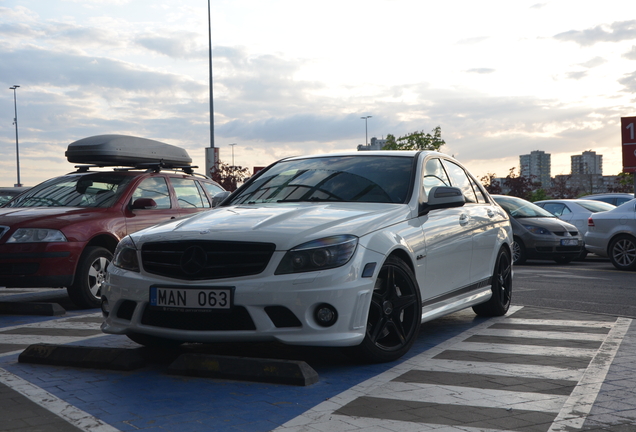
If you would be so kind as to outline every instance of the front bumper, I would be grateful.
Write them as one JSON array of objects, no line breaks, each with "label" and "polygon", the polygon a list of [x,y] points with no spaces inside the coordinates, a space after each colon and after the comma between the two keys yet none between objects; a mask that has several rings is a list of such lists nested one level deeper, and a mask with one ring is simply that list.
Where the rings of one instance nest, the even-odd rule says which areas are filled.
[{"label": "front bumper", "polygon": [[560,257],[578,257],[586,246],[581,238],[578,239],[579,243],[577,246],[561,246],[561,238],[544,238],[549,236],[530,235],[522,236],[528,259],[552,259]]},{"label": "front bumper", "polygon": [[84,243],[70,242],[62,243],[39,243],[17,244],[6,244],[0,245],[0,286],[19,288],[34,287],[67,287],[73,282],[76,266],[84,246]]},{"label": "front bumper", "polygon": [[[343,267],[321,271],[282,275],[274,275],[275,268],[283,254],[276,252],[265,271],[259,275],[239,278],[199,281],[179,281],[145,273],[137,273],[111,267],[104,285],[102,294],[110,309],[101,329],[107,334],[144,334],[187,342],[205,343],[235,341],[279,341],[286,344],[325,346],[346,346],[359,345],[365,336],[367,316],[376,276],[384,259],[382,255],[359,246],[352,260]],[[180,285],[187,289],[223,287],[234,287],[234,305],[232,311],[214,311],[198,312],[170,309],[157,309],[149,306],[150,289],[152,285],[163,286]],[[318,323],[315,316],[316,308],[325,304],[333,306],[337,312],[337,320],[332,326],[324,327]],[[362,270],[366,264],[373,262],[378,263],[372,277],[362,277]]]}]

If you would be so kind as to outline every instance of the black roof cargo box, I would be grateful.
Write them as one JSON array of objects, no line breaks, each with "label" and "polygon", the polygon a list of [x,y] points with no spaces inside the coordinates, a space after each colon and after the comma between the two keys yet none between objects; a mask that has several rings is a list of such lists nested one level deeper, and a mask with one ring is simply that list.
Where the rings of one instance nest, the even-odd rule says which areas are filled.
[{"label": "black roof cargo box", "polygon": [[149,139],[131,136],[110,134],[89,137],[78,140],[68,145],[65,155],[69,162],[91,164],[102,166],[122,166],[133,167],[157,163],[165,167],[190,165],[192,160],[185,149],[172,145]]}]

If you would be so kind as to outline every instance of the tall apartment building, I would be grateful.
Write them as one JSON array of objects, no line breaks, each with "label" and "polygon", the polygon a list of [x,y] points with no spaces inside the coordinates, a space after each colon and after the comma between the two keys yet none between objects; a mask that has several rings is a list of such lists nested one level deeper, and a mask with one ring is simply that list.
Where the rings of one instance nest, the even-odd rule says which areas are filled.
[{"label": "tall apartment building", "polygon": [[598,155],[593,151],[586,151],[579,155],[571,155],[571,175],[582,174],[591,174],[602,175],[602,155]]},{"label": "tall apartment building", "polygon": [[551,155],[538,150],[526,155],[520,155],[520,176],[525,177],[535,176],[536,181],[540,182],[543,188],[549,188],[551,185]]}]

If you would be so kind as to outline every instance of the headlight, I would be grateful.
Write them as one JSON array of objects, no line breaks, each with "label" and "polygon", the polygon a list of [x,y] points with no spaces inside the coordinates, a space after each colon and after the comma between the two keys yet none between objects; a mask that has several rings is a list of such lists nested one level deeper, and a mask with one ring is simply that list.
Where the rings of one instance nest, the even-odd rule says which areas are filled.
[{"label": "headlight", "polygon": [[137,249],[132,239],[128,235],[120,241],[115,250],[113,259],[111,264],[122,269],[139,272],[140,270],[137,254]]},{"label": "headlight", "polygon": [[61,231],[52,229],[32,228],[20,228],[14,232],[12,236],[7,241],[7,243],[29,243],[52,242],[67,242],[67,239]]},{"label": "headlight", "polygon": [[527,230],[534,234],[548,235],[552,234],[550,231],[544,228],[532,225],[523,225]]},{"label": "headlight", "polygon": [[357,237],[350,235],[339,235],[316,240],[300,245],[288,251],[283,258],[276,271],[275,274],[285,274],[303,272],[315,271],[333,268],[341,266],[347,263],[351,258],[355,252],[358,241]]}]

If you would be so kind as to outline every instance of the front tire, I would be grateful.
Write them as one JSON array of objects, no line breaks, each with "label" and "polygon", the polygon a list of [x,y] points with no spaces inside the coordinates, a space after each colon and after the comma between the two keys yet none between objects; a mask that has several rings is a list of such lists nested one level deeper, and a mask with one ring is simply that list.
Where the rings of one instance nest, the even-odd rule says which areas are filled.
[{"label": "front tire", "polygon": [[411,270],[401,259],[394,257],[389,257],[383,265],[377,277],[370,305],[365,338],[361,344],[350,349],[355,358],[363,362],[378,363],[394,361],[401,357],[409,351],[416,339],[420,329],[422,312],[420,291],[416,279]]},{"label": "front tire", "polygon": [[79,262],[73,284],[67,288],[68,295],[75,305],[82,308],[96,308],[100,306],[101,300],[101,290],[106,274],[107,268],[112,260],[113,256],[111,252],[103,247],[89,246],[83,252]]},{"label": "front tire", "polygon": [[524,264],[527,259],[527,255],[525,246],[523,242],[519,237],[515,237],[512,246],[512,259],[514,264],[517,265]]},{"label": "front tire", "polygon": [[632,236],[623,234],[618,236],[612,240],[608,249],[608,255],[613,265],[620,270],[636,270],[636,239]]},{"label": "front tire", "polygon": [[473,311],[480,316],[502,316],[506,314],[511,303],[512,285],[512,264],[509,252],[503,247],[498,253],[493,273],[491,286],[492,292],[492,296],[489,301],[472,307]]}]

